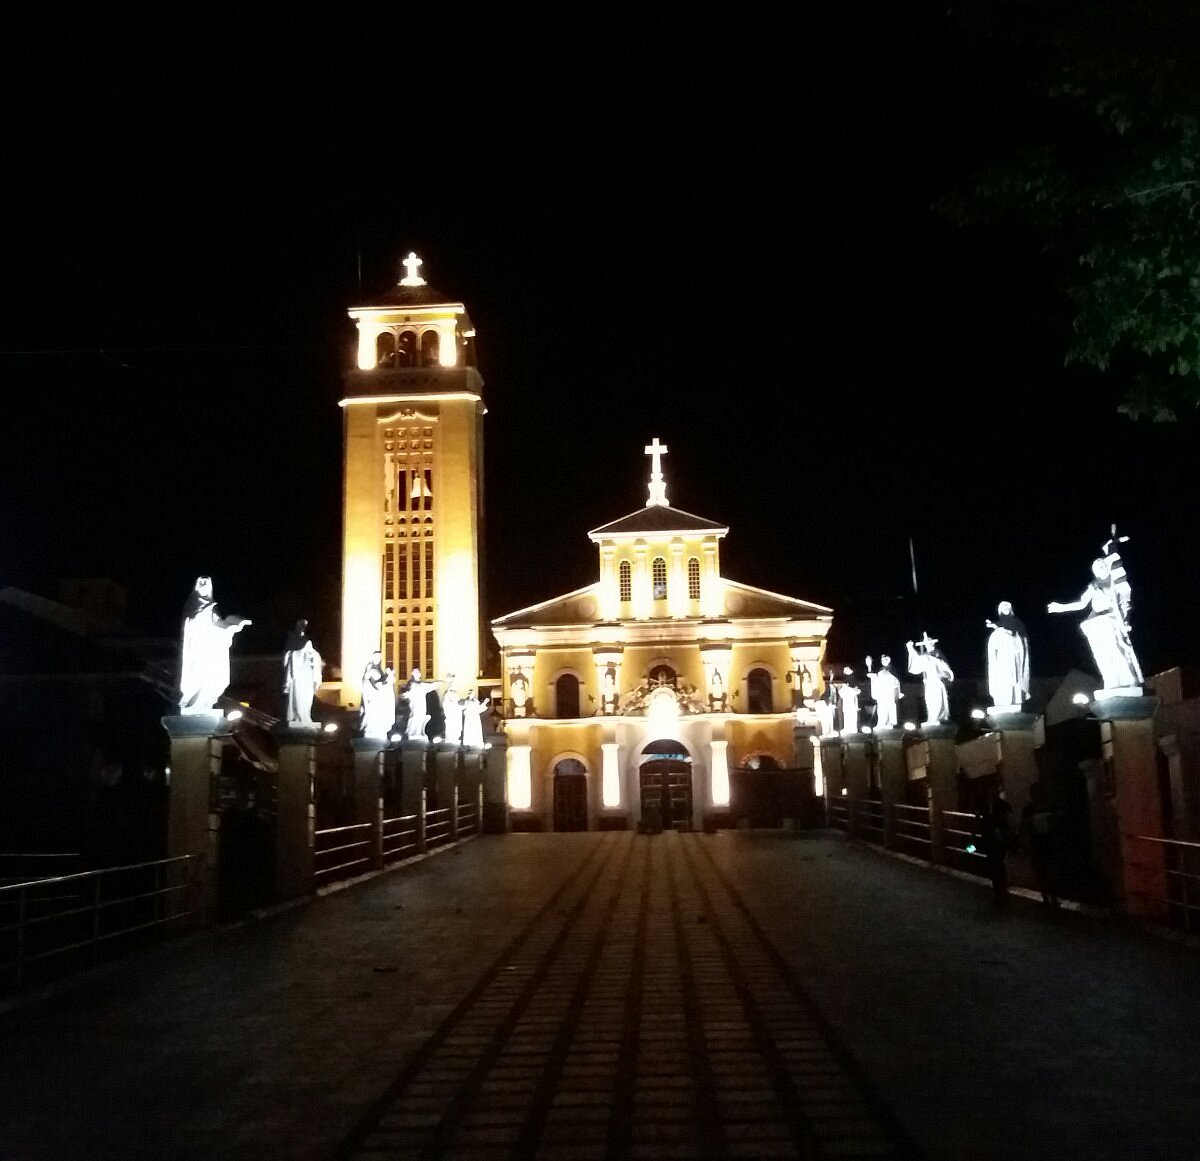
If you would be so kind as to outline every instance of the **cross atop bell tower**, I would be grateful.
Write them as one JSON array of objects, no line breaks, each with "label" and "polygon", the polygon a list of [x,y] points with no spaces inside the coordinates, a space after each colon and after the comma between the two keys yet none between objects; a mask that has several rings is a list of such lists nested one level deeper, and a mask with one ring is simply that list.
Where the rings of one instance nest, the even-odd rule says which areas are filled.
[{"label": "cross atop bell tower", "polygon": [[656,435],[651,444],[644,448],[644,454],[651,457],[651,474],[649,484],[649,494],[645,506],[649,507],[658,506],[668,506],[665,481],[661,468],[661,457],[669,452],[669,447],[660,443]]}]

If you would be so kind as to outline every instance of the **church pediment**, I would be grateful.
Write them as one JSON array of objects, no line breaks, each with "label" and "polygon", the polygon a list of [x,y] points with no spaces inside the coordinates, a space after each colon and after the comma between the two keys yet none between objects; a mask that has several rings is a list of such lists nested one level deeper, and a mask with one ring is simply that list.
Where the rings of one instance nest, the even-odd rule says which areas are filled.
[{"label": "church pediment", "polygon": [[832,609],[826,606],[724,579],[724,614],[732,620],[765,618],[808,619],[832,615]]},{"label": "church pediment", "polygon": [[726,535],[729,527],[688,512],[663,505],[643,507],[589,532],[589,538],[596,541],[627,536],[656,536],[708,534]]},{"label": "church pediment", "polygon": [[535,627],[550,627],[593,623],[598,615],[597,586],[593,584],[566,594],[506,615],[492,621],[493,629]]}]

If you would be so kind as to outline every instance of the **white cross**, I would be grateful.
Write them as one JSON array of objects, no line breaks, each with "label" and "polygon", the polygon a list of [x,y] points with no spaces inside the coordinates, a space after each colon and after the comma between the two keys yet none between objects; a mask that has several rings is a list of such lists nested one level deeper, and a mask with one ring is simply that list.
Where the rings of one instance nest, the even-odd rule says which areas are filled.
[{"label": "white cross", "polygon": [[669,452],[668,447],[660,443],[656,435],[651,444],[644,448],[644,454],[652,456],[652,469],[649,487],[649,497],[645,506],[667,506],[666,490],[661,467],[661,457]]},{"label": "white cross", "polygon": [[400,280],[400,285],[409,286],[420,286],[426,284],[424,279],[418,276],[417,268],[423,265],[423,261],[416,256],[415,252],[410,252],[402,263],[407,272],[406,277]]}]

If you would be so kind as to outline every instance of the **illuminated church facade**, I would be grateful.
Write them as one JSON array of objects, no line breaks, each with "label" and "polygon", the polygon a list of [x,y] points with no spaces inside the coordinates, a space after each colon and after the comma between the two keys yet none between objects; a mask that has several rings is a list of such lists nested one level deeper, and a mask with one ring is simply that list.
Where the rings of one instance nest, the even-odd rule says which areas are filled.
[{"label": "illuminated church facade", "polygon": [[645,449],[652,466],[645,506],[587,533],[598,552],[597,582],[492,621],[503,670],[498,679],[481,679],[481,582],[483,498],[483,381],[474,365],[474,328],[463,304],[433,289],[419,273],[420,259],[410,253],[397,286],[349,312],[357,327],[357,367],[346,374],[343,400],[344,509],[341,701],[349,706],[360,704],[362,677],[375,652],[401,683],[418,667],[425,678],[499,700],[504,729],[492,761],[501,761],[509,824],[524,829],[618,829],[657,819],[665,826],[702,826],[730,818],[732,782],[757,768],[809,772],[819,757],[809,741],[817,720],[809,706],[819,690],[831,609],[736,582],[721,575],[720,548],[727,526],[669,505],[662,465],[668,449],[656,439]]},{"label": "illuminated church facade", "polygon": [[661,821],[665,827],[701,827],[729,821],[732,773],[813,768],[810,735],[817,721],[803,702],[817,695],[832,611],[825,606],[759,589],[721,575],[720,546],[728,527],[669,505],[661,459],[669,450],[655,438],[645,450],[652,466],[646,505],[587,533],[598,552],[599,576],[595,583],[492,621],[502,660],[510,824],[519,829],[607,829]]}]

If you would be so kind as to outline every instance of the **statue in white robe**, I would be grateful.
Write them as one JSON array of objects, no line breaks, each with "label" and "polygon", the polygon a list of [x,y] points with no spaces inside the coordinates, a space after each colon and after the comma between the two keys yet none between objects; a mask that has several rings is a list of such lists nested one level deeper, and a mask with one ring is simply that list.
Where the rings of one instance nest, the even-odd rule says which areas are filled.
[{"label": "statue in white robe", "polygon": [[483,750],[484,744],[482,717],[489,707],[488,699],[469,696],[461,702],[463,727],[462,732],[462,746]]},{"label": "statue in white robe", "polygon": [[1114,546],[1128,537],[1117,538],[1114,529],[1113,537],[1103,547],[1104,555],[1094,560],[1092,566],[1093,579],[1078,600],[1070,602],[1052,602],[1046,607],[1049,614],[1089,610],[1080,627],[1086,637],[1105,690],[1118,690],[1133,695],[1141,694],[1143,673],[1130,638],[1131,589],[1120,555]]},{"label": "statue in white robe", "polygon": [[248,618],[220,616],[213,595],[213,585],[210,577],[200,576],[184,607],[182,628],[179,713],[186,715],[213,713],[216,701],[226,690],[230,681],[229,652],[233,636],[252,622]]},{"label": "statue in white robe", "polygon": [[450,674],[447,679],[447,685],[442,697],[442,710],[444,718],[444,737],[447,742],[456,745],[461,744],[464,724],[463,700],[454,688],[454,675]]},{"label": "statue in white robe", "polygon": [[383,664],[381,651],[374,651],[364,671],[361,684],[362,692],[362,714],[363,732],[366,737],[387,738],[396,720],[396,705],[394,672]]},{"label": "statue in white robe", "polygon": [[920,642],[907,641],[909,672],[922,677],[926,714],[924,725],[931,725],[949,721],[947,682],[952,681],[954,676],[946,658],[937,647],[937,639],[931,638],[926,631]]},{"label": "statue in white robe", "polygon": [[858,687],[850,681],[853,671],[847,666],[844,672],[845,679],[838,689],[838,696],[842,714],[842,729],[844,733],[857,733],[859,729],[859,710],[860,692]]},{"label": "statue in white robe", "polygon": [[285,720],[289,726],[314,726],[311,711],[321,679],[323,660],[316,650],[312,640],[305,635],[302,642],[288,642],[296,646],[287,650],[284,655],[284,681],[283,690],[286,700]]},{"label": "statue in white robe", "polygon": [[867,658],[867,664],[871,695],[876,704],[876,729],[895,729],[898,724],[898,703],[902,693],[900,682],[890,668],[891,660],[890,655],[882,654],[881,659],[881,668],[877,671],[871,672],[871,658]]},{"label": "statue in white robe", "polygon": [[436,694],[438,682],[424,682],[421,671],[418,667],[414,667],[409,678],[401,692],[409,707],[409,714],[406,726],[405,737],[410,740],[427,739],[426,730],[430,715],[427,698],[430,693]]},{"label": "statue in white robe", "polygon": [[1030,677],[1028,637],[1024,625],[1014,614],[1012,603],[1002,600],[998,605],[996,620],[987,619],[986,624],[991,630],[987,644],[987,672],[989,692],[994,708],[1019,709],[1029,696]]}]

